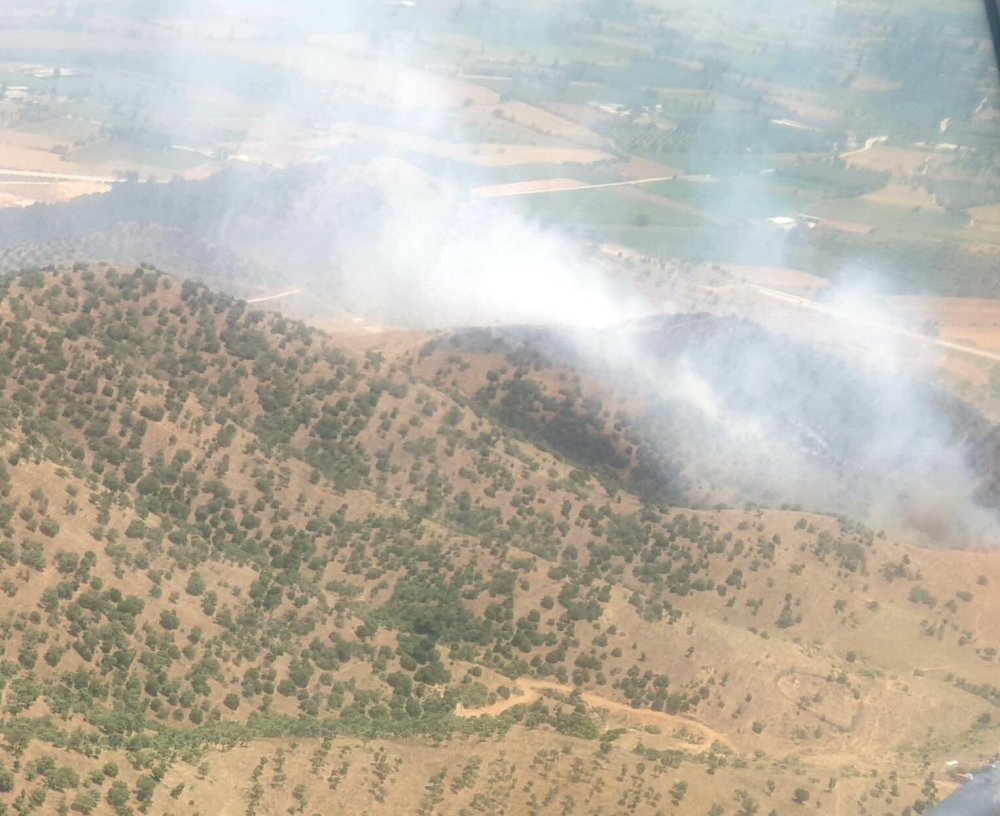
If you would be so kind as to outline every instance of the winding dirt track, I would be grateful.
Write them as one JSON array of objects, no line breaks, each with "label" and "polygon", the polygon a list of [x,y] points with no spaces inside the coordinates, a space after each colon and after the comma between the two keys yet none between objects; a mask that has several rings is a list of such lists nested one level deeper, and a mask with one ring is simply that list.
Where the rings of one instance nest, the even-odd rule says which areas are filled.
[{"label": "winding dirt track", "polygon": [[[732,750],[737,750],[729,738],[693,718],[645,709],[636,709],[624,703],[606,698],[590,692],[582,692],[579,696],[586,705],[594,709],[601,709],[647,725],[659,726],[668,737],[681,728],[703,740],[699,743],[692,743],[676,738],[672,740],[686,750],[698,753],[708,751],[716,741]],[[571,686],[544,680],[523,679],[517,681],[517,688],[524,692],[520,695],[500,700],[488,706],[474,709],[466,709],[460,703],[455,712],[457,716],[465,718],[484,716],[497,716],[518,705],[530,705],[541,697],[543,692],[553,691],[567,696],[578,690]]]}]

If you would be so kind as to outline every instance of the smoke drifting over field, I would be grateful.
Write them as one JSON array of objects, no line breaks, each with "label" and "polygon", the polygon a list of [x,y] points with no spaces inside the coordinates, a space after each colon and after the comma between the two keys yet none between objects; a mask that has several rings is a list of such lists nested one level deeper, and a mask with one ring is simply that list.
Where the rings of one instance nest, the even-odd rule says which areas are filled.
[{"label": "smoke drifting over field", "polygon": [[[939,544],[978,544],[1000,541],[995,514],[998,492],[989,453],[974,449],[988,432],[935,390],[901,336],[881,327],[891,322],[862,290],[833,296],[845,347],[863,348],[848,360],[811,350],[741,322],[715,322],[704,330],[642,321],[670,304],[648,302],[622,284],[574,239],[530,221],[513,201],[483,203],[467,198],[477,173],[436,182],[407,163],[405,151],[381,144],[330,167],[320,164],[290,171],[284,192],[271,174],[249,182],[240,176],[213,182],[216,198],[196,209],[198,223],[186,228],[220,251],[255,260],[279,284],[292,283],[374,321],[425,328],[542,325],[572,329],[533,336],[539,351],[643,390],[649,401],[650,444],[663,444],[662,457],[683,456],[694,477],[750,499],[860,515],[872,522],[907,525]],[[406,5],[342,2],[305,4],[253,3],[251,18],[275,20],[277,42],[315,26],[350,33],[384,24],[390,35],[377,44],[386,57],[379,69],[396,95],[448,101],[454,90],[411,68],[406,38],[392,38],[392,14],[407,14]],[[334,121],[338,114],[336,97],[316,97],[310,83],[325,70],[313,54],[299,67],[303,85],[271,84],[262,93],[259,126],[245,134],[246,145],[281,134],[293,120]],[[435,134],[455,125],[461,98],[418,112],[384,110],[381,125]],[[163,85],[191,81],[191,42],[182,36],[163,59]],[[232,87],[260,81],[259,65],[243,73],[230,62],[218,67]],[[202,4],[164,4],[162,12],[176,18],[205,19]],[[213,23],[246,11],[243,2],[214,4]],[[726,126],[708,121],[706,144],[724,137]],[[175,203],[171,216],[179,230],[190,210]],[[161,119],[171,117],[168,93],[155,109]],[[157,206],[170,210],[169,193]],[[526,342],[505,334],[505,342]]]},{"label": "smoke drifting over field", "polygon": [[391,173],[383,182],[384,202],[360,240],[350,240],[342,247],[337,284],[354,308],[392,323],[431,328],[451,328],[470,325],[553,324],[576,326],[605,326],[641,316],[640,301],[609,279],[592,256],[556,233],[528,222],[507,206],[472,206],[461,192],[406,181],[407,173]]}]

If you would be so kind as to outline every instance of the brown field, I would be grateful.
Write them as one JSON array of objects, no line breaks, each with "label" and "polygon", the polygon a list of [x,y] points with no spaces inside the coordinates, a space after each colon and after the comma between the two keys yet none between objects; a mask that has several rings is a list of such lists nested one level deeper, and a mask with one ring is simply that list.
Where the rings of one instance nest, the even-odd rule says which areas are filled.
[{"label": "brown field", "polygon": [[855,92],[881,93],[890,92],[899,88],[902,84],[896,81],[888,80],[873,76],[863,75],[855,79],[851,85],[851,90]]},{"label": "brown field", "polygon": [[610,154],[594,149],[492,144],[465,146],[465,160],[473,164],[490,167],[509,166],[523,164],[592,164],[612,158]]},{"label": "brown field", "polygon": [[13,144],[47,150],[59,145],[67,145],[89,141],[99,137],[101,130],[100,123],[73,116],[57,116],[56,118],[44,119],[1,129],[0,140]]},{"label": "brown field", "polygon": [[0,188],[0,208],[21,207],[27,207],[37,202],[33,199],[20,196],[12,192]]},{"label": "brown field", "polygon": [[718,266],[739,281],[744,281],[758,285],[771,287],[794,293],[801,293],[814,292],[827,286],[828,282],[824,279],[812,274],[791,268],[729,264],[722,264]]},{"label": "brown field", "polygon": [[683,170],[644,158],[632,156],[626,161],[616,166],[627,179],[633,180],[656,177],[665,177],[675,175],[683,175]]},{"label": "brown field", "polygon": [[[51,124],[55,135],[28,129],[0,129],[0,177],[4,172],[22,174],[0,181],[0,207],[23,207],[38,203],[57,203],[66,201],[78,196],[104,192],[109,189],[107,170],[101,175],[91,175],[99,171],[66,160],[52,150],[60,141],[58,134],[66,132],[65,122],[58,121]],[[74,123],[70,123],[70,131],[75,131]]]},{"label": "brown field", "polygon": [[584,127],[589,128],[613,118],[613,115],[589,105],[577,103],[567,103],[555,102],[545,104],[545,109],[564,119],[574,122]]},{"label": "brown field", "polygon": [[981,240],[976,242],[969,242],[964,244],[964,248],[968,253],[985,254],[994,254],[1000,251],[1000,243],[994,242],[989,242],[985,240]]},{"label": "brown field", "polygon": [[748,80],[747,84],[758,89],[767,95],[767,99],[770,103],[779,105],[797,116],[819,122],[833,122],[840,119],[841,113],[825,104],[826,98],[820,94],[808,92],[796,87],[758,80]]},{"label": "brown field", "polygon": [[536,193],[578,189],[588,186],[577,180],[569,178],[554,178],[483,186],[472,189],[469,193],[474,197],[501,197],[525,195]]},{"label": "brown field", "polygon": [[29,206],[36,203],[61,203],[80,196],[106,192],[111,188],[110,184],[87,181],[55,181],[51,182],[38,181],[25,183],[7,182],[0,182],[0,207],[14,206],[18,207]]},{"label": "brown field", "polygon": [[135,171],[141,178],[163,180],[178,175],[190,178],[201,178],[217,170],[217,164],[206,158],[204,162],[183,172],[156,165],[143,163],[110,153],[106,155],[100,152],[80,161],[78,149],[86,150],[102,146],[93,144],[100,129],[96,124],[75,119],[53,118],[23,127],[0,129],[0,177],[7,176],[0,183],[0,207],[23,207],[38,203],[61,203],[80,196],[106,192],[114,180],[125,172]]},{"label": "brown field", "polygon": [[463,109],[462,113],[451,116],[440,132],[446,139],[458,141],[471,129],[475,132],[474,143],[497,143],[501,144],[561,146],[565,144],[580,146],[579,144],[528,125],[521,120],[494,116],[491,111],[501,110],[492,106],[480,106]]},{"label": "brown field", "polygon": [[595,149],[494,143],[480,144],[453,142],[412,134],[401,131],[355,123],[334,126],[334,133],[348,140],[375,142],[401,149],[465,161],[471,164],[487,167],[512,166],[522,164],[547,164],[570,163],[590,164],[613,158],[610,154]]},{"label": "brown field", "polygon": [[983,206],[971,208],[967,211],[978,227],[992,230],[1000,226],[1000,205],[987,205]]},{"label": "brown field", "polygon": [[890,308],[912,322],[929,322],[934,324],[941,339],[950,342],[963,344],[984,350],[1000,352],[1000,299],[913,297],[895,297],[890,300]]},{"label": "brown field", "polygon": [[641,188],[641,184],[666,180],[673,177],[656,177],[591,184],[564,178],[485,186],[471,190],[472,197],[493,197],[565,192],[576,190],[586,190],[614,188],[624,196],[663,207],[697,214],[709,220],[719,221],[717,217],[683,203],[674,201]]},{"label": "brown field", "polygon": [[909,208],[917,207],[925,211],[943,212],[944,210],[938,203],[933,195],[925,188],[921,186],[913,188],[909,185],[895,182],[889,184],[883,189],[862,197],[866,200],[881,204]]},{"label": "brown field", "polygon": [[783,95],[772,95],[766,98],[770,103],[779,105],[794,115],[807,120],[826,123],[834,122],[840,119],[840,113],[826,106],[799,97]]},{"label": "brown field", "polygon": [[11,169],[40,172],[78,174],[84,171],[78,166],[64,160],[58,155],[47,149],[41,149],[37,147],[29,147],[16,143],[22,141],[18,132],[13,132],[8,140],[9,131],[0,131],[0,169]]},{"label": "brown field", "polygon": [[929,151],[912,148],[904,148],[878,145],[869,150],[855,152],[845,157],[850,165],[861,168],[879,171],[889,171],[896,175],[913,175],[918,173],[935,160],[935,154]]},{"label": "brown field", "polygon": [[608,142],[585,126],[552,112],[522,102],[514,101],[495,106],[489,106],[466,109],[463,113],[463,118],[478,125],[488,125],[496,121],[495,111],[501,111],[503,121],[520,124],[528,131],[576,144],[588,146],[604,146]]},{"label": "brown field", "polygon": [[860,223],[852,222],[839,221],[831,219],[824,219],[818,226],[819,229],[826,229],[853,234],[868,234],[873,231],[873,227],[869,225]]}]

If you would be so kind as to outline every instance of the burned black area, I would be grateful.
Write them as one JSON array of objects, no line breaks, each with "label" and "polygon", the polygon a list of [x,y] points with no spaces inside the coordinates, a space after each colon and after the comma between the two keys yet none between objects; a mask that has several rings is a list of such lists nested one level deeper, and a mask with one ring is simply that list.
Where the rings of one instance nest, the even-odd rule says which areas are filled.
[{"label": "burned black area", "polygon": [[[775,334],[747,320],[699,315],[663,315],[629,326],[595,330],[528,327],[471,330],[454,334],[449,344],[474,352],[503,352],[521,371],[550,364],[597,377],[628,393],[640,394],[643,408],[628,418],[627,434],[637,450],[628,477],[632,490],[677,498],[693,477],[712,479],[717,490],[738,484],[748,500],[774,504],[801,504],[825,511],[859,513],[888,503],[899,506],[935,535],[939,532],[937,496],[955,489],[955,473],[967,474],[976,504],[996,512],[1000,507],[1000,428],[966,403],[941,390],[899,374],[874,369]],[[721,442],[722,425],[734,418],[759,430],[763,439],[781,441],[785,448],[771,463],[757,461],[735,441]],[[820,472],[821,494],[796,493],[795,478],[769,480],[773,472],[789,466]],[[695,376],[711,396],[720,421],[711,421],[678,383],[687,375]],[[549,439],[560,453],[584,461],[575,445]]]}]

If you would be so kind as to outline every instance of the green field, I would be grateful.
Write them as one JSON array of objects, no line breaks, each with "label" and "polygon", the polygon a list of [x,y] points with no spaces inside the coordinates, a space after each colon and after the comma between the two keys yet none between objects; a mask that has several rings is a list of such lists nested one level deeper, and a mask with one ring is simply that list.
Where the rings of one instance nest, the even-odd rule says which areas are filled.
[{"label": "green field", "polygon": [[696,227],[705,222],[698,214],[676,207],[672,207],[665,200],[663,204],[648,200],[633,188],[611,188],[605,189],[570,191],[528,196],[519,199],[520,210],[528,217],[550,223],[568,224],[576,226],[648,226],[681,228]]}]

